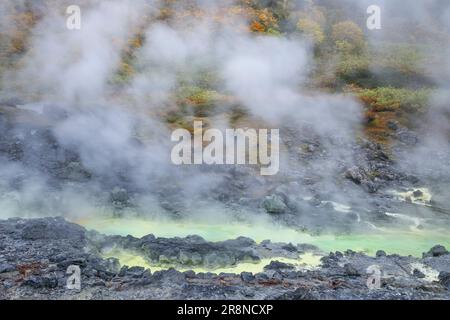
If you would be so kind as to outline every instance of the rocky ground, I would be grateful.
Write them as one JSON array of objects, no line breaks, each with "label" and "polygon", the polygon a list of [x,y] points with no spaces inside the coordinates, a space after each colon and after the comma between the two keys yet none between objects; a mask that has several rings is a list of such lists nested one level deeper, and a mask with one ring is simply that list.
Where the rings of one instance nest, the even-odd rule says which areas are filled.
[{"label": "rocky ground", "polygon": [[[267,241],[257,244],[252,239],[242,238],[213,243],[194,235],[186,238],[163,239],[148,235],[142,238],[103,235],[59,218],[27,219],[14,218],[0,222],[0,298],[5,299],[346,299],[450,299],[450,255],[444,247],[436,246],[421,259],[387,254],[379,250],[375,258],[351,251],[327,254],[308,244],[284,244]],[[227,167],[188,169],[184,172],[169,170],[157,179],[150,175],[143,186],[128,178],[137,168],[120,165],[99,173],[87,167],[75,146],[62,145],[54,131],[54,124],[69,118],[70,114],[44,105],[42,110],[25,107],[21,101],[0,102],[0,154],[1,168],[0,195],[5,206],[15,203],[18,217],[29,213],[40,216],[64,216],[66,204],[64,196],[69,189],[71,197],[87,190],[100,206],[111,206],[117,215],[128,209],[139,212],[139,197],[150,193],[157,199],[165,215],[179,219],[205,199],[236,212],[238,219],[244,210],[267,216],[275,222],[311,232],[332,231],[342,233],[376,228],[380,226],[404,226],[405,219],[386,212],[413,212],[421,220],[407,219],[417,229],[431,228],[437,224],[444,228],[450,224],[446,210],[433,210],[434,203],[426,203],[417,208],[412,200],[403,202],[384,192],[390,188],[408,188],[417,199],[422,196],[420,179],[400,171],[391,156],[377,143],[365,140],[352,143],[341,141],[323,141],[313,134],[286,126],[281,133],[283,155],[287,155],[290,165],[276,177],[264,179],[255,173],[254,167]],[[273,260],[259,273],[226,274],[181,272],[169,267],[189,266],[212,270],[247,262],[260,263],[262,259]],[[103,253],[114,248],[126,250],[144,258],[150,264],[168,266],[167,270],[154,272],[138,266],[121,266],[118,258],[105,259]],[[201,173],[207,176],[220,176],[222,182],[191,195],[180,177],[195,177]],[[323,256],[320,268],[300,269],[276,260],[282,258],[294,258],[305,252]],[[67,289],[67,268],[72,265],[81,267],[81,290]],[[367,268],[375,265],[382,271],[379,289],[369,289]],[[145,154],[145,144],[137,138],[129,145],[135,155]],[[329,150],[348,150],[354,159],[350,162],[342,160]],[[399,137],[414,135],[406,129],[400,129]],[[329,172],[321,172],[321,168],[331,168]],[[407,139],[407,143],[414,143],[417,139]],[[339,204],[342,199],[348,206]],[[146,189],[147,182],[153,189]]]},{"label": "rocky ground", "polygon": [[[100,170],[86,164],[77,144],[62,143],[54,130],[60,123],[73,121],[77,116],[59,106],[48,104],[27,104],[21,100],[0,101],[0,160],[6,169],[1,174],[0,190],[2,195],[16,193],[23,194],[29,185],[40,189],[40,195],[19,203],[21,217],[27,208],[32,215],[40,208],[44,216],[62,215],[66,208],[60,196],[69,189],[76,194],[88,191],[91,197],[102,205],[110,205],[117,214],[129,207],[138,212],[143,198],[150,194],[166,215],[177,219],[185,217],[197,210],[198,204],[207,201],[229,208],[239,216],[245,211],[261,214],[295,228],[313,232],[332,231],[343,232],[371,230],[374,226],[392,225],[405,223],[385,214],[386,212],[417,213],[424,219],[421,226],[427,228],[428,224],[449,225],[447,203],[438,205],[443,210],[431,210],[435,207],[407,208],[387,191],[394,190],[415,190],[425,185],[424,181],[399,169],[392,156],[377,143],[364,139],[349,141],[331,137],[327,140],[318,136],[306,128],[300,128],[286,124],[281,130],[281,155],[283,164],[277,177],[261,177],[254,168],[246,166],[201,166],[153,170],[154,164],[131,166],[127,157],[121,158],[122,146],[108,145],[108,151],[114,157],[100,158],[110,170]],[[141,162],[152,148],[145,143],[146,137],[135,137],[125,148]],[[418,140],[415,134],[405,128],[398,129],[391,134],[398,138],[397,144],[404,148]],[[405,135],[414,136],[407,144],[400,138]],[[334,153],[338,150],[352,158],[346,159]],[[93,148],[93,152],[104,147],[101,143]],[[162,152],[170,155],[170,148]]]},{"label": "rocky ground", "polygon": [[[312,270],[296,270],[289,264],[277,262],[275,257],[297,254],[306,251],[318,251],[312,246],[302,245],[263,243],[257,244],[250,239],[242,238],[216,243],[208,242],[198,237],[163,239],[149,235],[139,239],[131,237],[105,236],[68,222],[61,218],[23,219],[12,219],[0,221],[0,299],[7,299],[450,299],[450,254],[443,246],[436,246],[419,258],[389,255],[380,250],[374,258],[353,251],[329,253],[322,258],[320,267]],[[244,260],[257,260],[263,257],[274,257],[272,262],[264,268],[264,272],[254,274],[246,272],[239,274],[196,273],[192,271],[179,272],[174,269],[152,272],[141,267],[123,266],[114,258],[103,259],[99,253],[104,246],[114,246],[137,250],[146,255],[149,261],[160,260],[172,257],[172,263],[180,262],[196,264],[217,265],[238,263]],[[77,265],[81,270],[81,290],[67,288],[67,267]],[[369,289],[367,285],[367,267],[377,265],[381,271],[380,289]]]}]

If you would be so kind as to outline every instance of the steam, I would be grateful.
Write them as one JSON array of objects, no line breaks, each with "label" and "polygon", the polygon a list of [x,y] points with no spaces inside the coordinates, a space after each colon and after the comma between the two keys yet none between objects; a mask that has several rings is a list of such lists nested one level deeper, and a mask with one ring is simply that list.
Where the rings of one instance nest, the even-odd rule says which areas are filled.
[{"label": "steam", "polygon": [[[83,13],[83,28],[75,33],[65,29],[65,17],[60,15],[56,12],[51,12],[34,28],[34,35],[31,45],[32,49],[25,61],[25,65],[19,74],[19,83],[27,83],[25,89],[31,93],[42,92],[53,95],[54,99],[63,101],[70,104],[98,101],[105,96],[107,83],[115,69],[119,65],[121,52],[137,25],[145,2],[137,0],[131,5],[125,1],[100,2],[91,9]],[[29,83],[28,79],[40,79]]]},{"label": "steam", "polygon": [[[50,112],[62,107],[68,116],[56,121],[53,131],[58,143],[69,150],[76,150],[85,169],[92,174],[93,180],[88,187],[97,195],[105,184],[112,189],[115,185],[141,192],[137,203],[159,200],[162,192],[175,192],[182,208],[174,208],[169,205],[171,211],[182,212],[206,193],[210,201],[214,201],[210,191],[221,187],[228,174],[194,168],[176,168],[169,162],[170,148],[169,130],[158,120],[147,116],[147,112],[155,112],[175,103],[171,93],[177,87],[177,78],[180,72],[195,72],[200,69],[214,67],[222,80],[221,91],[237,98],[238,102],[255,117],[276,128],[288,121],[293,126],[304,123],[312,127],[321,138],[340,131],[346,139],[351,139],[353,128],[358,121],[358,104],[346,98],[335,98],[321,94],[315,96],[302,94],[299,90],[308,76],[312,62],[310,46],[303,40],[249,35],[230,28],[220,28],[208,18],[193,23],[188,29],[176,24],[156,23],[150,25],[146,32],[146,45],[136,54],[143,71],[135,76],[124,91],[133,101],[132,105],[116,103],[110,99],[111,89],[107,83],[120,65],[120,55],[130,37],[139,26],[139,16],[145,8],[143,2],[100,1],[84,12],[82,29],[79,33],[60,30],[65,20],[53,13],[35,27],[32,49],[24,60],[24,66],[15,75],[21,91],[29,95],[43,92],[46,99],[56,102]],[[37,179],[39,192],[30,192],[25,188],[19,196],[33,198],[49,187],[45,179]],[[336,170],[333,156],[330,161],[321,165],[325,176]],[[163,179],[176,179],[177,186],[161,185]],[[346,153],[329,144],[330,152]],[[285,161],[284,174],[289,173],[290,164]],[[144,144],[137,143],[135,138],[146,140]],[[83,203],[92,203],[87,195]],[[225,126],[219,121],[211,125]],[[211,208],[212,204],[207,201],[205,206]],[[79,193],[75,199],[84,196]],[[65,189],[61,194],[68,194]]]},{"label": "steam", "polygon": [[425,57],[422,67],[432,80],[434,84],[434,93],[431,98],[426,112],[422,119],[417,119],[421,129],[417,145],[403,153],[399,153],[399,162],[403,170],[419,177],[427,183],[432,184],[438,189],[449,181],[450,157],[450,135],[449,117],[450,113],[448,88],[450,83],[449,72],[450,61],[449,56],[450,48],[449,44],[450,34],[450,6],[445,1],[434,0],[430,1],[419,1],[412,5],[406,5],[400,1],[379,1],[379,5],[383,7],[385,14],[384,19],[386,26],[376,37],[387,40],[391,39],[390,33],[401,24],[402,26],[400,36],[404,42],[422,43],[424,47],[423,52]]}]

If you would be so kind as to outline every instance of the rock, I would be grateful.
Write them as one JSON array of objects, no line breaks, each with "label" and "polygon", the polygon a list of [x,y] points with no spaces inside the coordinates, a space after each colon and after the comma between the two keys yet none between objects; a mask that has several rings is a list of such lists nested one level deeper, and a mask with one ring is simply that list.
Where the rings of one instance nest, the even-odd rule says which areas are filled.
[{"label": "rock", "polygon": [[129,268],[129,267],[125,265],[124,267],[123,265],[118,274],[119,277],[123,277],[126,276],[127,272]]},{"label": "rock", "polygon": [[12,265],[8,263],[1,263],[0,266],[0,274],[3,273],[12,272],[16,270],[15,266]]},{"label": "rock", "polygon": [[348,263],[344,265],[344,271],[346,275],[351,276],[358,276],[362,275],[360,273],[352,264]]},{"label": "rock", "polygon": [[160,256],[159,254],[157,261],[161,264],[176,264],[178,262],[178,258],[174,256],[172,257],[166,256],[165,254],[161,254]]},{"label": "rock", "polygon": [[292,292],[285,293],[277,297],[276,300],[291,300],[289,301],[298,300],[315,300],[317,299],[313,294],[310,289],[301,287]]},{"label": "rock", "polygon": [[58,285],[58,280],[56,277],[46,276],[31,276],[24,280],[25,281],[21,284],[25,286],[30,286],[34,288],[56,288]]},{"label": "rock", "polygon": [[378,258],[385,257],[387,256],[386,252],[382,250],[378,250],[376,253],[376,257]]},{"label": "rock", "polygon": [[28,240],[71,240],[81,245],[83,244],[85,237],[85,229],[78,225],[68,222],[61,218],[53,218],[49,219],[40,219],[30,220],[22,230],[22,238]]},{"label": "rock", "polygon": [[398,130],[398,123],[395,121],[389,120],[387,124],[388,128],[394,131]]},{"label": "rock", "polygon": [[318,247],[314,245],[308,244],[304,244],[298,244],[297,246],[297,250],[302,252],[306,252],[310,251],[314,252],[315,251],[320,251]]},{"label": "rock", "polygon": [[80,267],[82,268],[87,266],[87,259],[84,257],[78,257],[70,258],[66,256],[68,255],[65,255],[61,257],[55,257],[54,263],[55,262],[57,262],[57,265],[59,268],[66,269],[71,265],[75,265]]},{"label": "rock", "polygon": [[143,272],[142,277],[142,278],[146,279],[150,279],[151,277],[151,270],[149,269],[147,269]]},{"label": "rock", "polygon": [[116,187],[111,191],[110,196],[111,202],[116,205],[123,206],[127,205],[129,202],[130,198],[128,193],[127,190],[123,189],[123,188]]},{"label": "rock", "polygon": [[397,131],[397,137],[399,140],[407,145],[412,146],[416,145],[419,141],[419,139],[416,133],[413,132],[404,128],[401,128],[403,129]]},{"label": "rock", "polygon": [[350,249],[348,249],[343,253],[347,256],[353,256],[357,254],[356,252]]},{"label": "rock", "polygon": [[422,261],[425,265],[430,267],[435,270],[439,272],[450,272],[450,254],[440,256],[436,257],[428,256],[430,257],[425,257]]},{"label": "rock", "polygon": [[255,276],[255,280],[259,282],[261,282],[268,281],[269,279],[268,275],[264,273],[257,273]]},{"label": "rock", "polygon": [[98,279],[92,284],[94,288],[95,287],[105,287],[106,285],[105,281],[100,279]]},{"label": "rock", "polygon": [[243,295],[247,298],[253,298],[255,296],[255,292],[251,289],[249,288],[245,288],[241,291]]},{"label": "rock", "polygon": [[139,278],[143,276],[145,271],[145,269],[144,267],[135,266],[128,268],[126,271],[126,275],[128,275],[134,278]]},{"label": "rock", "polygon": [[195,278],[196,274],[193,270],[189,270],[184,272],[185,278]]},{"label": "rock", "polygon": [[362,186],[365,191],[369,193],[376,193],[378,191],[379,187],[379,185],[371,181],[366,181]]},{"label": "rock", "polygon": [[191,261],[189,253],[186,253],[182,251],[180,251],[179,255],[179,259],[180,263],[185,265],[192,264],[192,261]]},{"label": "rock", "polygon": [[116,258],[107,258],[105,261],[105,269],[113,273],[119,273],[121,269],[120,268],[120,263],[118,259]]},{"label": "rock", "polygon": [[424,195],[422,191],[418,190],[416,190],[413,192],[413,196],[416,198],[422,197]]},{"label": "rock", "polygon": [[224,267],[232,265],[235,263],[235,259],[232,257],[224,253],[219,253],[213,252],[208,254],[204,257],[203,262],[206,267],[210,267],[214,268],[219,267]]},{"label": "rock", "polygon": [[352,181],[356,184],[361,184],[364,179],[364,176],[360,169],[357,167],[353,167],[349,169],[348,169],[345,175],[346,178]]},{"label": "rock", "polygon": [[437,257],[449,254],[449,252],[444,246],[440,245],[437,245],[432,248],[428,252],[423,255],[424,259],[426,257]]},{"label": "rock", "polygon": [[4,280],[2,284],[4,288],[4,289],[8,289],[14,287],[14,282],[9,280]]},{"label": "rock", "polygon": [[294,266],[290,264],[282,263],[284,262],[275,261],[271,261],[269,264],[264,267],[264,270],[293,270],[294,268]]},{"label": "rock", "polygon": [[251,282],[255,280],[255,276],[250,272],[243,272],[239,275],[241,276],[241,280],[245,282]]},{"label": "rock", "polygon": [[283,281],[283,276],[280,272],[277,271],[273,272],[273,273],[270,278],[272,279],[270,280],[274,280],[279,282]]},{"label": "rock", "polygon": [[111,281],[115,274],[107,271],[101,270],[97,270],[96,276],[101,279],[105,280],[106,281]]},{"label": "rock", "polygon": [[426,277],[424,273],[417,269],[414,269],[413,272],[413,276],[417,278],[422,279]]},{"label": "rock", "polygon": [[85,181],[91,177],[91,174],[83,167],[81,163],[77,162],[70,162],[66,167],[65,165],[65,170],[63,174],[65,178],[71,180],[80,182]]},{"label": "rock", "polygon": [[199,265],[202,263],[202,259],[201,255],[195,252],[191,253],[192,252],[188,252],[180,251],[179,256],[179,260],[181,264],[186,265]]},{"label": "rock", "polygon": [[148,234],[150,235],[146,235],[144,236],[140,239],[142,243],[148,242],[152,242],[155,241],[156,237],[152,234]]},{"label": "rock", "polygon": [[[178,271],[172,268],[168,269],[170,270],[164,270],[155,272],[153,276],[153,278],[157,281],[161,281],[165,283],[169,283],[172,285],[181,285],[184,283],[186,278],[184,273]],[[208,277],[208,274],[206,274],[205,277]]]},{"label": "rock", "polygon": [[207,241],[201,237],[197,235],[190,235],[185,238],[185,241],[191,244],[197,244],[206,243]]},{"label": "rock", "polygon": [[449,290],[450,290],[450,272],[441,272],[438,277],[440,283]]},{"label": "rock", "polygon": [[219,278],[222,279],[228,279],[226,278],[231,279],[233,278],[237,275],[233,273],[222,272],[220,273],[219,274]]},{"label": "rock", "polygon": [[249,247],[257,243],[252,239],[245,237],[237,237],[239,238],[224,241],[223,244],[228,247],[239,248]]},{"label": "rock", "polygon": [[297,247],[295,246],[291,243],[288,244],[281,247],[282,249],[290,252],[297,252]]},{"label": "rock", "polygon": [[301,271],[289,271],[284,273],[284,277],[288,279],[296,279],[302,276],[302,275]]},{"label": "rock", "polygon": [[361,186],[366,192],[371,193],[375,193],[379,188],[379,187],[376,182],[371,181],[371,174],[367,172],[364,168],[360,168],[355,166],[347,170],[345,174],[345,178],[352,181],[354,183]]},{"label": "rock", "polygon": [[287,209],[287,205],[286,205],[281,197],[277,195],[269,195],[271,196],[266,196],[263,202],[263,206],[265,209],[267,213],[276,214],[284,213]]}]

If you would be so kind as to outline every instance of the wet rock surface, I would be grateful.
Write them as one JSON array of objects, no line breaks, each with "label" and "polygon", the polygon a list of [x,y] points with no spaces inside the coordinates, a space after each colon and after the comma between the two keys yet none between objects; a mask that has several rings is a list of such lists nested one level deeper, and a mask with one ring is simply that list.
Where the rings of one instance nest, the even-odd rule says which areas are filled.
[{"label": "wet rock surface", "polygon": [[[438,254],[425,254],[423,259],[396,255],[378,254],[374,257],[351,251],[331,253],[323,256],[321,266],[313,269],[295,269],[291,265],[277,261],[276,257],[300,253],[310,249],[318,253],[317,247],[305,245],[276,244],[268,241],[257,245],[252,239],[243,238],[215,243],[209,242],[195,236],[169,239],[157,238],[151,235],[140,238],[101,235],[59,218],[30,219],[32,220],[12,219],[0,221],[0,299],[247,299],[450,299],[450,254],[446,253],[439,247]],[[113,246],[141,251],[149,260],[160,259],[161,255],[174,258],[176,263],[191,263],[195,252],[202,260],[210,261],[209,255],[216,253],[218,263],[239,263],[239,258],[247,255],[254,258],[268,257],[273,259],[260,273],[243,272],[239,274],[225,273],[196,273],[192,271],[180,272],[172,268],[156,272],[137,266],[121,266],[116,258],[103,259],[99,251],[106,246]],[[67,268],[74,265],[80,267],[81,289],[67,289],[68,276]],[[373,273],[368,273],[368,267],[378,266],[380,273],[379,287],[370,289],[366,284]]]}]

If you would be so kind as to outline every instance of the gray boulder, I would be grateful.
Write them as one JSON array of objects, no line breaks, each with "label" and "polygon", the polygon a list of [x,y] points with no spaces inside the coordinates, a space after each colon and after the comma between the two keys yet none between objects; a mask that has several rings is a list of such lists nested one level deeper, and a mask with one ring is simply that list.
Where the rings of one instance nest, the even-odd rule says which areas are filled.
[{"label": "gray boulder", "polygon": [[66,221],[62,218],[51,218],[47,219],[37,219],[28,221],[22,231],[22,238],[26,240],[72,240],[79,243],[83,242],[85,239],[85,229],[80,226]]},{"label": "gray boulder", "polygon": [[440,245],[436,245],[427,252],[429,253],[424,253],[423,257],[425,258],[428,257],[437,257],[449,254],[449,252],[444,246]]},{"label": "gray boulder", "polygon": [[276,214],[280,214],[285,212],[288,208],[284,201],[280,196],[276,195],[269,195],[271,196],[266,196],[263,202],[263,206],[267,213]]}]

